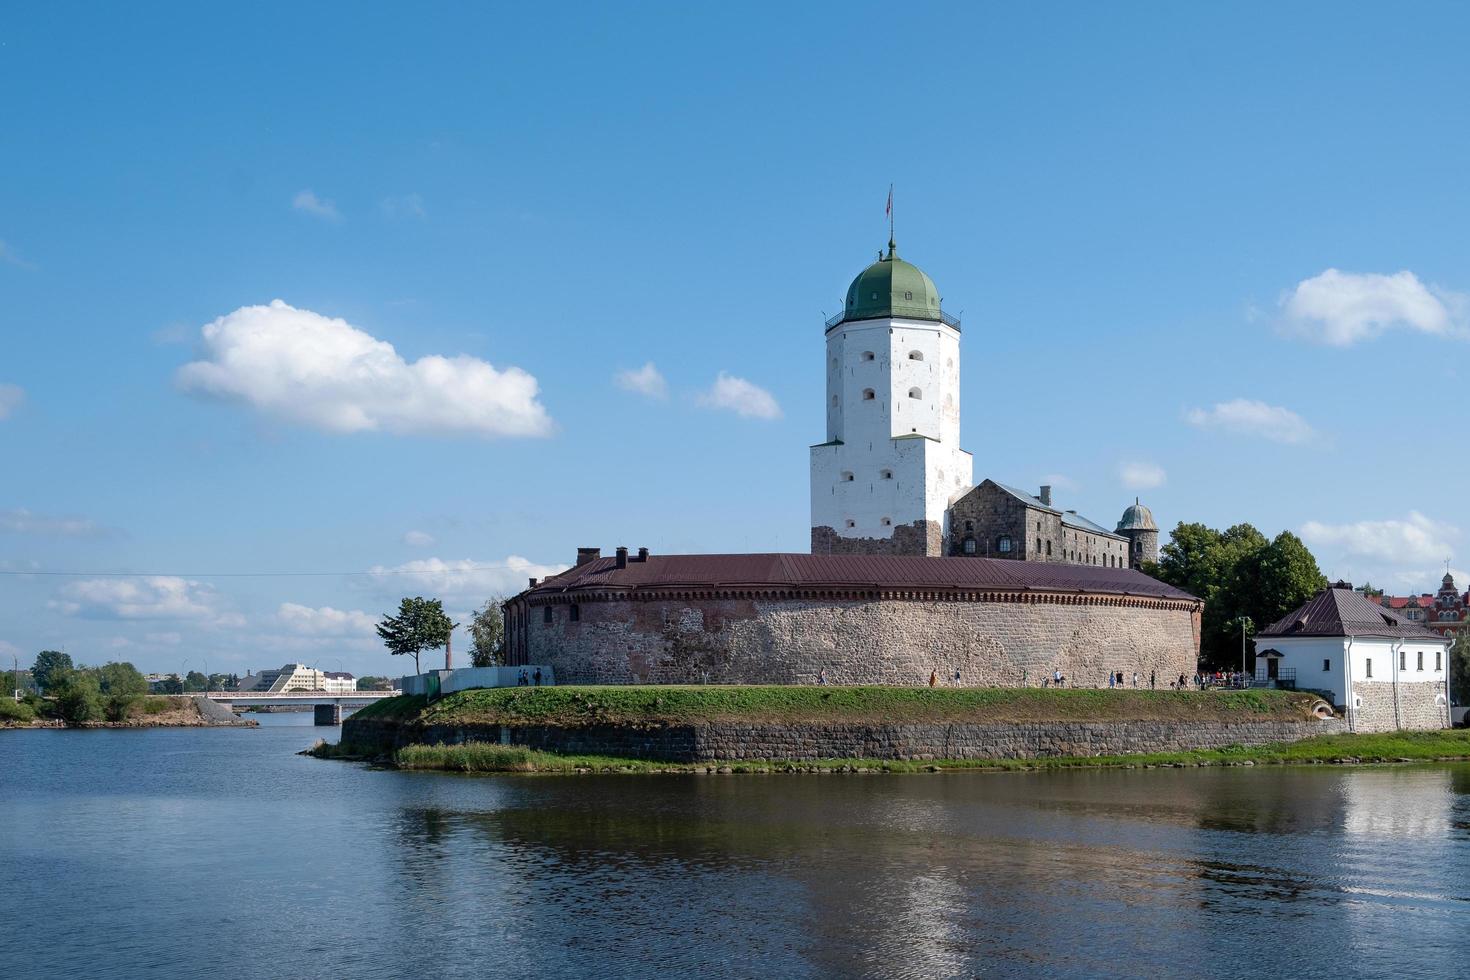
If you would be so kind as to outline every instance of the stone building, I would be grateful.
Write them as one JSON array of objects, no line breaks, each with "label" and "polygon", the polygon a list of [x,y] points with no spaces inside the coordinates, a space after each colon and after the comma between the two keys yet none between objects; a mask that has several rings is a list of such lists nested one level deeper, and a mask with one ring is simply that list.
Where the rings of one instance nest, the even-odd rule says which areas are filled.
[{"label": "stone building", "polygon": [[1255,637],[1257,671],[1274,681],[1323,692],[1345,713],[1352,731],[1443,728],[1450,725],[1447,659],[1449,638],[1406,619],[1342,582],[1326,589]]},{"label": "stone building", "polygon": [[891,238],[886,252],[851,281],[842,311],[826,322],[826,440],[810,448],[811,550],[813,554],[874,554],[1002,558],[1111,567],[1135,567],[1157,555],[1158,533],[1149,510],[1136,501],[1113,531],[1052,504],[1047,486],[1038,497],[989,479],[974,486],[972,455],[960,447],[960,320],[942,309],[938,289],[925,272],[898,257]]},{"label": "stone building", "polygon": [[751,554],[658,556],[619,548],[613,558],[584,547],[572,569],[536,583],[504,604],[508,664],[550,664],[561,684],[682,683],[814,683],[824,674],[832,684],[925,684],[933,672],[943,683],[964,685],[1035,686],[1059,669],[1071,685],[1106,686],[1108,673],[1161,685],[1197,670],[1201,601],[1129,568],[976,559],[968,561],[926,557]]}]

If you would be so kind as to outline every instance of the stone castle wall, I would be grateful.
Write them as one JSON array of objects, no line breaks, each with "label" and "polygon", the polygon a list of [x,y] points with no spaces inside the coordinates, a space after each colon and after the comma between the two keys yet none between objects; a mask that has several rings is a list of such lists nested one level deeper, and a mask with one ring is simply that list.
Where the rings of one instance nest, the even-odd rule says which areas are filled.
[{"label": "stone castle wall", "polygon": [[1362,700],[1361,706],[1354,711],[1355,728],[1360,732],[1392,731],[1398,729],[1436,729],[1449,727],[1448,707],[1436,699],[1444,693],[1442,685],[1424,682],[1407,682],[1399,684],[1396,705],[1395,686],[1391,681],[1358,681],[1353,686],[1354,694]]},{"label": "stone castle wall", "polygon": [[1196,671],[1199,637],[1198,613],[1183,603],[1113,597],[1054,596],[1031,601],[1007,600],[664,598],[635,601],[622,599],[553,603],[551,622],[544,621],[544,606],[532,607],[523,632],[524,663],[552,664],[560,684],[686,683],[814,683],[824,669],[831,684],[926,684],[932,670],[947,684],[958,669],[962,686],[1037,686],[1059,668],[1072,686],[1106,686],[1107,672],[1138,673],[1143,688],[1153,673],[1158,687]]},{"label": "stone castle wall", "polygon": [[605,755],[676,762],[851,759],[927,760],[944,759],[1028,759],[1052,757],[1090,757],[1272,744],[1345,731],[1341,719],[1289,721],[1205,721],[1035,722],[1007,724],[932,723],[878,724],[830,723],[780,724],[744,721],[665,725],[505,726],[483,724],[407,726],[381,719],[349,719],[344,722],[343,743],[365,752],[388,752],[407,744],[503,743],[571,754]]},{"label": "stone castle wall", "polygon": [[890,538],[844,537],[836,530],[828,526],[812,527],[811,532],[811,553],[826,555],[846,554],[863,555],[888,555],[938,557],[943,555],[943,534],[938,522],[920,520],[907,525],[895,525]]}]

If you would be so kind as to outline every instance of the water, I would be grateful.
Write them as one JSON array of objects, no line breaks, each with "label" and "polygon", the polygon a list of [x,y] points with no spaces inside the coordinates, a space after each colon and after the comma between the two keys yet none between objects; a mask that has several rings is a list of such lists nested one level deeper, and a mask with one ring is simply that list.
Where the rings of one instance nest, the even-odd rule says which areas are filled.
[{"label": "water", "polygon": [[1470,767],[1279,768],[930,775],[606,776],[456,776],[382,771],[293,755],[321,733],[298,715],[265,715],[260,730],[29,731],[0,733],[0,975],[18,977],[639,977],[660,974],[745,977],[1138,976],[1447,976],[1464,974],[1470,904]]}]

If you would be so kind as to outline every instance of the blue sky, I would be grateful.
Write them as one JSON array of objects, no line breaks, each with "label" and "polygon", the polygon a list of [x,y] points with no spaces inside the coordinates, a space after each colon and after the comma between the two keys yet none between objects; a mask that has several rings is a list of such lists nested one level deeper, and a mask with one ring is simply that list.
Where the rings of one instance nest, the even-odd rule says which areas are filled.
[{"label": "blue sky", "polygon": [[1470,465],[1456,450],[1465,384],[1470,65],[1462,55],[1470,14],[1461,5],[1158,5],[1118,5],[796,5],[439,5],[259,5],[231,8],[23,5],[0,20],[0,285],[0,572],[0,612],[0,654],[62,646],[86,662],[128,658],[145,670],[243,669],[299,660],[362,673],[401,673],[371,637],[369,622],[404,594],[442,595],[455,613],[571,559],[577,545],[646,545],[659,552],[806,549],[808,445],[822,438],[822,320],[885,239],[884,195],[895,183],[900,254],[925,268],[964,323],[961,426],[980,479],[1057,484],[1064,504],[1106,523],[1138,493],[1167,528],[1185,519],[1302,532],[1330,574],[1430,591],[1448,558],[1470,569],[1460,508]]}]

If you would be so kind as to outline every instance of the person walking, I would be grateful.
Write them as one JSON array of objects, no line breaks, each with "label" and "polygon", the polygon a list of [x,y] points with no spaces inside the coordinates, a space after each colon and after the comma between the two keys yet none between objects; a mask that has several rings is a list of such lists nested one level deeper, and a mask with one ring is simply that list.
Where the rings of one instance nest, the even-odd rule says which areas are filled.
[{"label": "person walking", "polygon": [[1135,670],[1132,675],[1132,687],[1136,690],[1139,686],[1139,673]]},{"label": "person walking", "polygon": [[1113,689],[1115,683],[1114,678],[1114,674],[1110,671],[1108,674],[1108,685],[1109,689]]},{"label": "person walking", "polygon": [[1054,670],[1053,679],[1055,686],[1062,687],[1064,679],[1062,674],[1059,668]]},{"label": "person walking", "polygon": [[1151,670],[1149,677],[1150,690],[1156,690],[1156,671]]},{"label": "person walking", "polygon": [[538,666],[533,675],[534,687],[540,687],[542,682],[542,671]]},{"label": "person walking", "polygon": [[929,678],[929,687],[934,688],[937,684],[937,669],[931,670],[931,674]]},{"label": "person walking", "polygon": [[824,667],[819,673],[818,679],[817,681],[818,685],[824,686],[828,684],[827,674]]},{"label": "person walking", "polygon": [[956,669],[953,676],[953,686],[958,687],[960,686],[961,677],[961,673],[959,669]]}]

